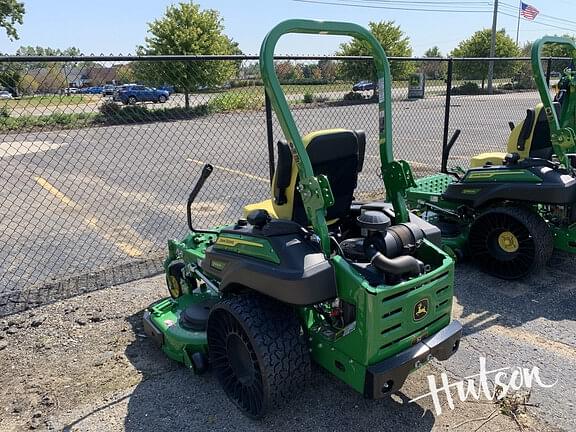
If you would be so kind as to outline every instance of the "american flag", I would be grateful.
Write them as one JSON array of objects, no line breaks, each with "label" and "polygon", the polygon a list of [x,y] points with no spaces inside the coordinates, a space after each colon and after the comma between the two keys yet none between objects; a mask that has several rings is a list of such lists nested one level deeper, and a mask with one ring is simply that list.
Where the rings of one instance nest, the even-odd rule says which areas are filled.
[{"label": "american flag", "polygon": [[534,20],[537,15],[539,14],[539,10],[532,6],[523,2],[521,2],[521,16],[528,20]]}]

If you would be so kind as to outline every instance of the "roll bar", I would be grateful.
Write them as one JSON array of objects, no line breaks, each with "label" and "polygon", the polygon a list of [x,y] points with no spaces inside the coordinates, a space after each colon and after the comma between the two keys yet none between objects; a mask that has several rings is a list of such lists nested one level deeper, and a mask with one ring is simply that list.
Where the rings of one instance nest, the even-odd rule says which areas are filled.
[{"label": "roll bar", "polygon": [[576,150],[576,138],[574,120],[576,112],[576,77],[572,74],[570,84],[571,88],[570,97],[564,103],[562,107],[560,119],[554,107],[542,65],[542,50],[545,45],[553,44],[566,45],[572,49],[572,59],[576,53],[576,44],[571,40],[566,38],[551,36],[546,36],[535,41],[532,47],[531,56],[532,69],[534,76],[550,129],[550,136],[554,152],[562,164],[568,169],[572,169],[570,158],[567,156],[567,152]]},{"label": "roll bar", "polygon": [[389,63],[383,48],[375,37],[365,28],[355,24],[343,22],[294,19],[280,22],[267,34],[261,46],[260,55],[260,69],[264,85],[283,132],[289,143],[299,173],[300,181],[298,189],[302,197],[306,213],[319,237],[324,252],[328,254],[330,250],[330,242],[325,217],[325,210],[330,204],[331,192],[327,179],[322,176],[314,177],[311,163],[274,69],[274,51],[279,38],[283,35],[291,33],[340,35],[349,36],[366,41],[370,46],[376,68],[379,94],[379,145],[383,179],[386,187],[387,197],[393,204],[397,222],[409,222],[409,217],[403,197],[402,182],[413,181],[412,174],[404,161],[394,161],[392,149],[391,118],[391,77]]}]

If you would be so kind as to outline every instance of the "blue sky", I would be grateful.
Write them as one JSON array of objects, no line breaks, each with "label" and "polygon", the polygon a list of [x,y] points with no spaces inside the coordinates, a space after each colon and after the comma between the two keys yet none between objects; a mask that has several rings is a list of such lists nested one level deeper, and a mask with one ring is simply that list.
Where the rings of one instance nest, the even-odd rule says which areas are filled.
[{"label": "blue sky", "polygon": [[[259,1],[253,0],[200,0],[201,7],[219,10],[224,20],[225,32],[238,43],[245,54],[257,54],[262,38],[275,23],[288,18],[310,18],[349,21],[365,25],[370,21],[394,20],[410,38],[415,55],[421,55],[429,47],[438,45],[444,55],[456,46],[458,42],[478,29],[491,27],[492,13],[457,13],[415,12],[303,3],[290,0]],[[86,54],[126,54],[134,52],[135,46],[144,42],[147,27],[146,23],[161,16],[167,6],[177,2],[164,0],[101,0],[97,2],[81,2],[77,0],[24,0],[26,11],[24,25],[19,27],[20,40],[10,42],[4,32],[0,32],[0,52],[13,53],[20,45],[47,46],[55,48],[78,47]],[[576,30],[576,25],[565,21],[553,21],[550,17],[576,21],[576,0],[533,0],[527,1],[549,17],[538,16],[534,22],[521,21],[520,42],[536,39],[543,34],[575,33],[538,24],[545,22]],[[340,42],[346,39],[333,37],[287,36],[278,45],[277,54],[330,54],[336,51]],[[504,27],[515,38],[517,18],[500,15],[498,19],[498,28]],[[513,7],[517,2],[513,0],[505,0],[502,11],[515,15]],[[486,0],[485,5],[479,6],[483,9],[491,9],[490,0]]]}]

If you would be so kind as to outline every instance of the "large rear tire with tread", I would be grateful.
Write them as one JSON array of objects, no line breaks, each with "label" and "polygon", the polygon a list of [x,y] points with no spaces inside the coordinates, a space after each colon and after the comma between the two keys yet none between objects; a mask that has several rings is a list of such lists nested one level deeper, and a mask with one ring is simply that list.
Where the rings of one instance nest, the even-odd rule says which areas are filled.
[{"label": "large rear tire with tread", "polygon": [[473,260],[478,263],[483,271],[497,277],[510,280],[524,277],[531,273],[540,271],[551,257],[553,250],[553,236],[547,224],[540,216],[530,209],[521,207],[496,207],[487,210],[474,221],[470,229],[469,238],[469,246]]},{"label": "large rear tire with tread", "polygon": [[311,363],[308,348],[299,322],[293,309],[281,303],[259,295],[248,294],[230,297],[215,305],[211,312],[208,320],[207,331],[210,365],[229,398],[244,412],[252,418],[261,418],[268,411],[279,406],[299,392],[310,379],[311,371]]}]

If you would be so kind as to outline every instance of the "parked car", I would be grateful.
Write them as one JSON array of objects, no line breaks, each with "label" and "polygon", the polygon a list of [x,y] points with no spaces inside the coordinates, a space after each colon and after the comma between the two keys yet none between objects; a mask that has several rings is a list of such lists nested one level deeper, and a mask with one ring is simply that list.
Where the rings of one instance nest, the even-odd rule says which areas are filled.
[{"label": "parked car", "polygon": [[375,83],[374,83],[370,81],[364,80],[358,82],[354,84],[352,90],[355,91],[366,91],[373,90],[376,88]]},{"label": "parked car", "polygon": [[173,92],[174,94],[175,89],[173,85],[164,85],[157,88],[159,90],[163,90],[168,91],[168,92],[170,96]]},{"label": "parked car", "polygon": [[127,104],[134,104],[138,102],[155,102],[163,103],[167,101],[169,97],[169,91],[148,87],[141,85],[126,85],[128,86],[123,86],[115,91],[113,98],[114,101],[118,101]]},{"label": "parked car", "polygon": [[102,94],[103,90],[103,87],[101,86],[94,86],[88,88],[87,91],[88,94]]},{"label": "parked car", "polygon": [[0,99],[12,99],[13,97],[11,93],[7,91],[0,91]]},{"label": "parked car", "polygon": [[102,95],[105,96],[111,96],[113,95],[115,90],[115,86],[112,84],[107,84],[102,87]]}]

